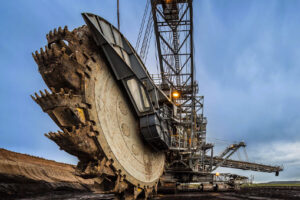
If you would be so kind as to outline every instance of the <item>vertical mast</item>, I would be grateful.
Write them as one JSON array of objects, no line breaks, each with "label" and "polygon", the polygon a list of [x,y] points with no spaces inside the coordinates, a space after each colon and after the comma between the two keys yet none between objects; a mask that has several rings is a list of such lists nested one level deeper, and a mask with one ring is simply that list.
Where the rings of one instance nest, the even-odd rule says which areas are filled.
[{"label": "vertical mast", "polygon": [[[193,26],[193,0],[151,0],[152,10],[158,55],[160,67],[161,89],[169,94],[178,108],[178,112],[177,116],[180,120],[180,124],[183,128],[185,133],[188,137],[188,146],[190,149],[195,148],[199,142],[202,142],[202,139],[205,133],[200,134],[199,129],[203,121],[203,97],[197,96],[198,86],[194,78],[194,61]],[[175,96],[171,94],[177,94]]]},{"label": "vertical mast", "polygon": [[119,0],[117,0],[117,14],[118,28],[119,32],[120,30],[120,19],[119,6]]}]

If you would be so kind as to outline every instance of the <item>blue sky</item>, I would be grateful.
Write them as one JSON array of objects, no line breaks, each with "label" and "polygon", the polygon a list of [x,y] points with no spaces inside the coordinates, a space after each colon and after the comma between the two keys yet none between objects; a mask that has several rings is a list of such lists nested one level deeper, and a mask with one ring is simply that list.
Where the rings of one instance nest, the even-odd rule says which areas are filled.
[{"label": "blue sky", "polygon": [[[194,0],[194,26],[196,77],[198,81],[201,95],[205,95],[205,113],[208,118],[208,141],[215,143],[217,151],[223,148],[231,142],[244,140],[248,145],[249,160],[273,164],[281,164],[285,165],[285,170],[278,179],[272,174],[267,174],[248,172],[241,172],[246,175],[254,174],[257,181],[272,180],[300,180],[300,94],[299,90],[300,82],[300,12],[300,1],[294,0],[253,0],[249,1],[231,0]],[[108,0],[25,0],[3,1],[0,8],[0,95],[0,147],[15,151],[31,154],[68,163],[76,163],[76,159],[60,150],[53,142],[44,137],[44,133],[59,129],[52,121],[28,95],[46,87],[31,56],[32,52],[47,44],[45,36],[50,30],[59,26],[68,25],[69,30],[85,24],[79,13],[84,12],[91,12],[99,15],[116,25],[116,1]],[[146,1],[136,0],[120,0],[121,6],[121,30],[134,46],[136,41]],[[155,57],[149,57],[147,65],[151,73],[155,72]],[[241,173],[240,170],[222,170]],[[154,51],[153,40],[150,52]]]}]

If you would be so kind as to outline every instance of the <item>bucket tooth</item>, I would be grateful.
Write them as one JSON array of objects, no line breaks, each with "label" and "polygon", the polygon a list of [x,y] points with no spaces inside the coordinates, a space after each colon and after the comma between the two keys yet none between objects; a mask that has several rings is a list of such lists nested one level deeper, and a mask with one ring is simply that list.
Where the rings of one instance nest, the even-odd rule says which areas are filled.
[{"label": "bucket tooth", "polygon": [[58,137],[57,133],[51,132],[49,133],[50,137],[49,139],[50,139],[56,143],[56,144],[60,144],[61,143],[61,139]]},{"label": "bucket tooth", "polygon": [[141,193],[143,190],[139,187],[134,187],[134,195],[133,199],[137,199],[137,198]]},{"label": "bucket tooth", "polygon": [[37,64],[40,65],[42,63],[41,58],[41,56],[38,51],[35,51],[34,58]]},{"label": "bucket tooth", "polygon": [[43,92],[43,91],[40,90],[39,93],[40,91],[41,97],[45,97],[46,96]]},{"label": "bucket tooth", "polygon": [[49,139],[54,141],[55,137],[55,134],[52,132],[50,132],[44,135],[48,138],[49,138]]},{"label": "bucket tooth", "polygon": [[60,34],[64,33],[62,31],[62,28],[60,26],[58,29],[58,33]]},{"label": "bucket tooth", "polygon": [[65,26],[63,31],[64,31],[65,34],[69,32],[68,28],[69,27]]},{"label": "bucket tooth", "polygon": [[53,93],[57,92],[56,91],[54,87],[50,87],[51,92]]},{"label": "bucket tooth", "polygon": [[65,127],[63,130],[65,134],[71,136],[71,134]]},{"label": "bucket tooth", "polygon": [[49,133],[45,133],[44,136],[45,136],[50,139],[52,138],[50,136]]},{"label": "bucket tooth", "polygon": [[36,63],[38,63],[38,61],[37,57],[33,52],[32,55]]},{"label": "bucket tooth", "polygon": [[41,97],[36,93],[35,92],[36,99],[40,99]]},{"label": "bucket tooth", "polygon": [[64,137],[65,134],[63,132],[59,131],[58,130],[57,136],[62,137]]},{"label": "bucket tooth", "polygon": [[49,50],[49,49],[48,45],[45,45],[45,53],[48,54]]},{"label": "bucket tooth", "polygon": [[37,101],[37,97],[36,99],[33,95],[30,95],[33,100],[36,101]]},{"label": "bucket tooth", "polygon": [[50,96],[51,95],[48,91],[47,89],[43,90],[45,91],[46,96]]},{"label": "bucket tooth", "polygon": [[113,192],[120,193],[124,192],[128,187],[128,184],[124,181],[124,177],[120,174],[118,174],[117,179],[115,182],[115,186],[113,190]]},{"label": "bucket tooth", "polygon": [[44,52],[43,48],[40,48],[40,53],[42,57],[44,53]]},{"label": "bucket tooth", "polygon": [[55,37],[57,34],[57,29],[55,27],[53,32],[54,34]]},{"label": "bucket tooth", "polygon": [[50,39],[53,38],[53,34],[52,29],[49,33],[49,37]]},{"label": "bucket tooth", "polygon": [[55,133],[51,132],[49,132],[49,135],[51,139],[55,138]]},{"label": "bucket tooth", "polygon": [[48,49],[49,51],[48,46],[45,46],[45,52],[43,53],[43,57],[44,61],[47,61],[48,59]]},{"label": "bucket tooth", "polygon": [[39,61],[40,57],[39,59],[40,55],[39,53],[36,49],[35,54]]},{"label": "bucket tooth", "polygon": [[145,200],[146,199],[148,199],[152,193],[153,191],[153,187],[146,186],[144,189]]},{"label": "bucket tooth", "polygon": [[94,131],[90,131],[88,134],[89,138],[90,136],[91,138],[96,136],[95,132]]},{"label": "bucket tooth", "polygon": [[111,165],[113,163],[113,159],[109,160],[108,158],[105,163],[105,167],[106,165],[107,167]]},{"label": "bucket tooth", "polygon": [[87,125],[90,126],[94,125],[93,124],[91,121],[87,121]]}]

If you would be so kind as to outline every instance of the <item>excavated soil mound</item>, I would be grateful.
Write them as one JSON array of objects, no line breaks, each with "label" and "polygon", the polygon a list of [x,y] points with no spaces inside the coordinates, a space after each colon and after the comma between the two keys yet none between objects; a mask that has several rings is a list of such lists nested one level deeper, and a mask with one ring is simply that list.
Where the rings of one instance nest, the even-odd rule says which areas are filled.
[{"label": "excavated soil mound", "polygon": [[91,180],[86,180],[75,175],[75,166],[67,164],[61,163],[23,154],[17,153],[0,148],[0,198],[10,198],[23,197],[46,193],[52,191],[90,191],[94,182]]}]

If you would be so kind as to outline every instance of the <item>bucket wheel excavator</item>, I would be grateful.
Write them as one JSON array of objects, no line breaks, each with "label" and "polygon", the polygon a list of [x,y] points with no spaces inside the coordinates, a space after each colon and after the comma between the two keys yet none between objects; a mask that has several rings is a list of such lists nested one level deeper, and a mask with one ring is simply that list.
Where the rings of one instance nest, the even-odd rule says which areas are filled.
[{"label": "bucket wheel excavator", "polygon": [[[206,119],[203,115],[203,96],[198,96],[198,87],[194,74],[193,17],[192,0],[149,0],[147,4],[152,6],[148,27],[154,26],[160,69],[158,82],[149,74],[140,57],[125,37],[111,24],[102,18],[93,14],[87,13],[81,14],[86,24],[69,32],[68,27],[55,29],[47,34],[48,45],[32,54],[40,72],[50,91],[46,90],[32,96],[33,100],[48,114],[61,130],[55,133],[51,132],[45,135],[52,140],[63,150],[77,157],[79,161],[76,170],[76,175],[93,180],[95,184],[95,189],[109,193],[119,194],[120,198],[135,199],[140,195],[147,199],[157,189],[158,183],[176,181],[175,186],[181,182],[187,183],[201,180],[204,176],[209,178],[213,176],[212,172],[218,167],[227,167],[258,171],[279,173],[283,168],[229,160],[230,155],[242,145],[231,146],[221,157],[213,157],[213,145],[206,142]],[[152,32],[146,29],[146,37]],[[210,149],[211,156],[206,155]],[[143,45],[144,50],[148,40]],[[160,178],[164,172],[165,177]]]}]

